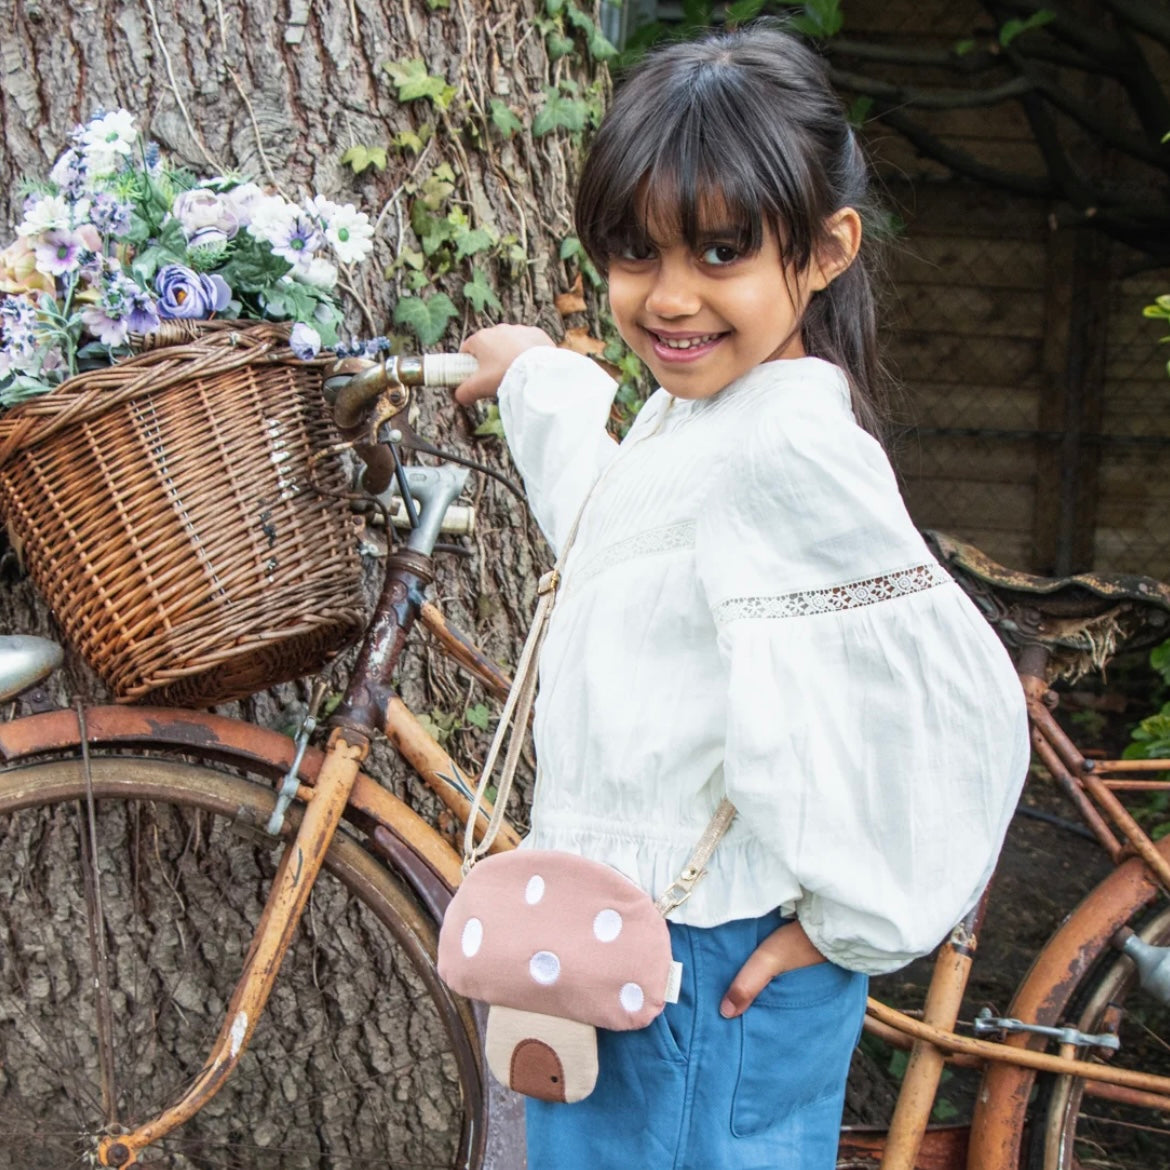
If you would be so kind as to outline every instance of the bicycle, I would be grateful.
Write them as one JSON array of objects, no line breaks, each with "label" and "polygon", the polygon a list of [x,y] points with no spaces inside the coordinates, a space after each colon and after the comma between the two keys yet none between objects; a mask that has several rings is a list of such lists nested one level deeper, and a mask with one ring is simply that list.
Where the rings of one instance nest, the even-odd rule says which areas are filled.
[{"label": "bicycle", "polygon": [[[471,782],[391,690],[389,677],[416,622],[491,695],[506,694],[509,679],[423,597],[443,517],[462,491],[465,471],[402,465],[412,384],[458,382],[468,370],[457,362],[391,359],[385,364],[345,363],[331,383],[340,424],[387,437],[389,447],[367,446],[376,488],[397,480],[412,533],[387,559],[385,583],[324,753],[307,743],[319,714],[314,708],[297,739],[207,712],[84,705],[0,723],[0,1131],[15,1165],[35,1166],[445,1166],[516,1165],[520,1148],[504,1096],[485,1087],[475,1013],[445,989],[433,969],[436,926],[459,878],[459,857],[444,836],[361,768],[372,735],[381,729],[456,818],[467,815]],[[912,1053],[889,1134],[843,1131],[840,1167],[962,1166],[991,1170],[1027,1165],[1072,1170],[1085,1093],[1155,1110],[1170,1109],[1170,1077],[1113,1066],[1098,1058],[1122,1024],[1133,964],[1109,944],[1132,921],[1146,942],[1161,945],[1170,935],[1170,910],[1142,916],[1170,887],[1170,841],[1154,844],[1125,811],[1109,786],[1163,783],[1115,778],[1170,768],[1170,761],[1088,762],[1061,731],[1046,704],[1050,660],[1098,647],[1101,629],[1133,633],[1170,609],[1170,591],[1154,582],[1023,579],[948,545],[943,555],[1001,629],[1013,627],[1038,753],[1118,865],[1043,949],[1006,1017],[979,1025],[1000,1041],[954,1031],[986,899],[939,950],[922,1020],[871,999],[866,1028]],[[984,1068],[979,1106],[967,1132],[927,1127],[945,1061]],[[1047,1078],[1029,1139],[1022,1145],[1032,1081]],[[1066,1026],[1066,1009],[1087,992],[1078,1020]],[[1120,843],[1097,808],[1120,824],[1129,846]],[[1053,1028],[1062,1051],[1043,1052]],[[62,1010],[89,1028],[60,1024]]]}]

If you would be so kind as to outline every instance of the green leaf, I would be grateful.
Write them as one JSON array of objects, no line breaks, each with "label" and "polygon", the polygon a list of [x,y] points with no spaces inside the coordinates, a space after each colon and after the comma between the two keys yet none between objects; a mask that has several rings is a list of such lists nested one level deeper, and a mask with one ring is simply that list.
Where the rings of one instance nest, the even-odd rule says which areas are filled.
[{"label": "green leaf", "polygon": [[465,282],[462,288],[462,295],[473,307],[477,313],[483,313],[486,308],[490,307],[496,310],[501,310],[502,306],[485,273],[478,267],[472,267],[472,279]]},{"label": "green leaf", "polygon": [[564,8],[566,0],[545,0],[545,10],[548,16],[553,17],[559,15]]},{"label": "green leaf", "polygon": [[432,136],[434,128],[430,123],[423,123],[416,131],[408,129],[399,132],[392,140],[392,145],[398,149],[404,151],[408,150],[413,154],[417,156]]},{"label": "green leaf", "polygon": [[486,704],[480,703],[468,708],[464,715],[465,721],[470,725],[484,731],[488,728],[491,716],[491,710]]},{"label": "green leaf", "polygon": [[437,343],[445,331],[449,321],[458,315],[458,311],[449,297],[441,291],[428,298],[409,296],[400,298],[395,308],[393,320],[395,324],[407,327],[414,333],[423,347],[430,347]]},{"label": "green leaf", "polygon": [[558,31],[551,31],[546,38],[546,48],[550,61],[555,61],[572,53],[574,48],[574,43],[571,38]]},{"label": "green leaf", "polygon": [[559,257],[562,261],[571,259],[579,255],[582,251],[582,246],[578,237],[574,236],[567,236],[562,241],[559,251]]},{"label": "green leaf", "polygon": [[977,43],[974,38],[968,38],[956,42],[952,47],[952,52],[957,56],[962,57],[967,55],[974,51]]},{"label": "green leaf", "polygon": [[492,99],[489,108],[490,118],[495,129],[506,139],[510,139],[514,134],[523,128],[523,123],[505,103],[498,99]]},{"label": "green leaf", "polygon": [[1045,9],[1040,9],[1025,19],[1013,19],[1006,22],[1000,28],[998,38],[1001,45],[1006,48],[1017,38],[1025,33],[1042,27],[1054,21],[1058,17],[1055,12]]},{"label": "green leaf", "polygon": [[504,438],[504,429],[498,406],[494,404],[489,404],[484,420],[473,430],[473,435],[482,437],[491,436]]},{"label": "green leaf", "polygon": [[438,211],[441,207],[450,197],[454,190],[454,183],[450,180],[441,176],[437,170],[424,181],[419,192],[422,201],[427,208],[432,211]]},{"label": "green leaf", "polygon": [[589,111],[586,102],[575,98],[567,97],[556,89],[545,88],[546,101],[534,118],[532,129],[534,137],[541,137],[560,129],[576,133],[582,132],[587,124]]},{"label": "green leaf", "polygon": [[429,11],[446,10],[450,8],[451,0],[426,0]]},{"label": "green leaf", "polygon": [[[1170,686],[1170,640],[1156,647],[1150,652],[1150,664],[1162,677],[1165,682]],[[1170,297],[1167,298],[1161,298],[1170,301]]]},{"label": "green leaf", "polygon": [[589,54],[594,61],[601,62],[613,59],[618,55],[618,49],[605,36],[599,28],[594,26],[587,38],[587,47]]},{"label": "green leaf", "polygon": [[457,91],[441,76],[429,74],[422,58],[415,58],[400,62],[386,62],[383,67],[390,77],[397,90],[399,102],[406,102],[423,99],[432,101],[439,109],[446,110]]},{"label": "green leaf", "polygon": [[456,250],[454,258],[458,261],[479,253],[487,251],[493,247],[496,241],[492,233],[481,227],[456,233],[455,238]]},{"label": "green leaf", "polygon": [[873,105],[873,99],[866,95],[859,95],[852,101],[847,110],[846,117],[850,125],[856,129],[863,128]]},{"label": "green leaf", "polygon": [[790,22],[791,26],[805,35],[815,39],[827,39],[837,34],[843,26],[844,19],[839,6],[841,0],[808,0],[803,6],[803,12],[793,17]]},{"label": "green leaf", "polygon": [[342,166],[348,165],[355,175],[360,174],[372,166],[379,172],[384,171],[387,165],[387,151],[385,147],[371,147],[360,145],[355,145],[346,150],[339,159]]},{"label": "green leaf", "polygon": [[734,25],[747,22],[759,15],[764,6],[764,0],[737,0],[737,2],[729,4],[726,11],[726,20],[729,25]]}]

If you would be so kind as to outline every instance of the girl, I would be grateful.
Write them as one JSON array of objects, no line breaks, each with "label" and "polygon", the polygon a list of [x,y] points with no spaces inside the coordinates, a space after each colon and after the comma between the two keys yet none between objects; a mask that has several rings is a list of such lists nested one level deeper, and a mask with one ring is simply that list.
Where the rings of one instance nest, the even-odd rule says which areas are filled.
[{"label": "girl", "polygon": [[616,327],[660,383],[620,448],[604,432],[615,387],[601,369],[530,327],[498,326],[468,338],[481,367],[456,393],[462,403],[497,393],[507,439],[543,531],[558,548],[588,496],[542,656],[535,734],[540,769],[529,843],[610,863],[657,897],[678,875],[724,793],[739,811],[689,900],[671,915],[672,949],[685,968],[680,998],[643,1031],[601,1034],[598,1088],[576,1105],[527,1104],[529,1170],[831,1170],[849,1061],[864,1011],[867,974],[890,972],[931,949],[976,901],[991,872],[1028,763],[1026,724],[1019,682],[997,638],[922,544],[874,431],[878,366],[862,221],[867,199],[864,161],[818,58],[775,26],[757,27],[659,51],[619,91],[585,163],[575,212],[579,239],[604,274]]}]

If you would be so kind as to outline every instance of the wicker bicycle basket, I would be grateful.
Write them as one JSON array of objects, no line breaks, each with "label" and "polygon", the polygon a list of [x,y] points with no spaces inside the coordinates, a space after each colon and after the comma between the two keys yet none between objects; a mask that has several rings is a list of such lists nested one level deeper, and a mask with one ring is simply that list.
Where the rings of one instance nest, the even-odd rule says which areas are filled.
[{"label": "wicker bicycle basket", "polygon": [[320,394],[323,365],[298,361],[288,348],[286,328],[238,322],[168,323],[140,354],[109,368],[75,376],[48,394],[0,414],[0,509],[30,574],[70,640],[121,701],[151,699],[195,705],[215,704],[312,672],[362,630],[360,573],[352,518],[344,502],[327,494],[344,488],[344,468],[328,448],[336,439]]}]

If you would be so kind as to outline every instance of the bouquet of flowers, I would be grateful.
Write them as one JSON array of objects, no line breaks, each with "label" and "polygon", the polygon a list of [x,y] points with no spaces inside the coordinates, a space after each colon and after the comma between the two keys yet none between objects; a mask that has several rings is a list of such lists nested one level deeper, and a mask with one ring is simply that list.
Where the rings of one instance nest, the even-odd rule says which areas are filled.
[{"label": "bouquet of flowers", "polygon": [[130,336],[151,334],[165,319],[222,317],[291,322],[293,350],[305,359],[334,344],[343,315],[336,299],[340,268],[363,260],[372,249],[373,229],[367,214],[316,195],[296,204],[236,175],[199,179],[189,171],[167,165],[155,144],[142,141],[130,112],[100,113],[75,131],[46,181],[26,183],[23,216],[14,241],[0,252],[0,409],[46,391],[70,376],[130,354]]}]

